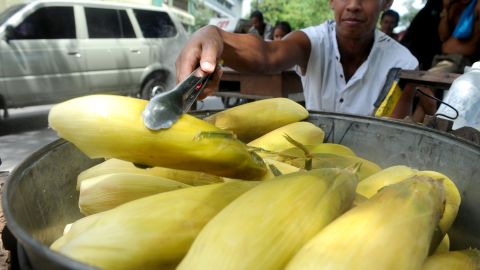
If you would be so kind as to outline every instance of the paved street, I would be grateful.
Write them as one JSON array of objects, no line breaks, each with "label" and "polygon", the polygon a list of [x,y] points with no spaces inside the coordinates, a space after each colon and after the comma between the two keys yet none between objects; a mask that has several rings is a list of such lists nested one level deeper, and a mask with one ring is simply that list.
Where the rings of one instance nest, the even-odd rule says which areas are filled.
[{"label": "paved street", "polygon": [[0,157],[2,160],[0,167],[0,171],[11,171],[26,158],[34,152],[42,147],[58,138],[53,130],[48,129],[47,119],[49,110],[51,106],[35,106],[33,107],[10,110],[10,115],[8,119],[0,120]]}]

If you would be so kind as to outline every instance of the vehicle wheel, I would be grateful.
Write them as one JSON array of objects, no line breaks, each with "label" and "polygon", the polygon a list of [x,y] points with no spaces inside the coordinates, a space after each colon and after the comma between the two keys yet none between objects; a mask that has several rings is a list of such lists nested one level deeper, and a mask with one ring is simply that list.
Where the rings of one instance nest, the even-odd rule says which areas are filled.
[{"label": "vehicle wheel", "polygon": [[164,92],[168,90],[167,88],[167,84],[165,76],[160,75],[156,75],[156,76],[151,77],[144,85],[139,95],[141,97],[140,98],[148,100],[150,99],[158,93]]}]

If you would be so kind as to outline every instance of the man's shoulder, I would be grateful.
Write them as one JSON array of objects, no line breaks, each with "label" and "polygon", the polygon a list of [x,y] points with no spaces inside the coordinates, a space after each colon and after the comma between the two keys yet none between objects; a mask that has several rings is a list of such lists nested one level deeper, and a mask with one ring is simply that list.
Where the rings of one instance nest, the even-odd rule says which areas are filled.
[{"label": "man's shoulder", "polygon": [[378,31],[376,39],[376,47],[381,50],[382,57],[388,58],[389,61],[392,61],[397,63],[401,63],[411,68],[416,68],[418,61],[414,55],[404,46],[397,41],[385,34],[380,31]]},{"label": "man's shoulder", "polygon": [[333,21],[327,21],[323,23],[318,25],[307,27],[300,30],[305,33],[311,41],[317,41],[317,42],[325,39],[325,37],[327,41],[331,41],[328,37],[329,37],[331,33],[335,31],[335,22]]}]

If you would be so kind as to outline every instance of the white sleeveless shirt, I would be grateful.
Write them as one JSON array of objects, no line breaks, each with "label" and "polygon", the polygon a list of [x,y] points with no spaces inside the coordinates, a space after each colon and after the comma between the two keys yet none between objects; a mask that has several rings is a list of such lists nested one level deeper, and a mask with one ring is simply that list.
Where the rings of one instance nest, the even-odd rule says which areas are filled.
[{"label": "white sleeveless shirt", "polygon": [[379,30],[375,30],[375,40],[371,51],[367,59],[357,70],[347,83],[345,80],[336,38],[335,27],[335,21],[328,21],[320,25],[306,28],[301,30],[309,37],[311,44],[311,51],[305,75],[297,65],[297,73],[301,76],[307,109],[312,110],[364,115],[374,115],[374,103],[378,97],[385,83],[389,69],[396,67],[409,70],[417,69],[418,60],[403,46]]}]

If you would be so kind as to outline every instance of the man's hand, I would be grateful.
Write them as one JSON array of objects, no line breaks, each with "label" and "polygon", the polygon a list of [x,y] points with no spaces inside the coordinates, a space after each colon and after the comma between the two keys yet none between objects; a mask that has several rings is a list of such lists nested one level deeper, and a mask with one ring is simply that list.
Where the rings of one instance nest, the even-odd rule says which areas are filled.
[{"label": "man's hand", "polygon": [[203,92],[198,98],[202,99],[214,93],[218,88],[218,86],[222,72],[221,68],[217,65],[220,61],[223,50],[223,39],[221,34],[221,30],[214,26],[206,26],[194,33],[191,38],[184,47],[177,58],[176,63],[176,79],[177,83],[184,79],[200,65],[202,71],[209,74],[214,72],[209,83],[208,83]]}]

